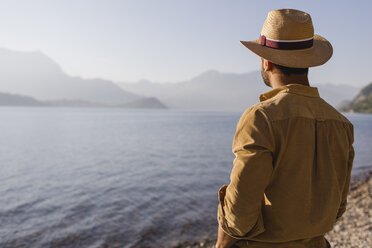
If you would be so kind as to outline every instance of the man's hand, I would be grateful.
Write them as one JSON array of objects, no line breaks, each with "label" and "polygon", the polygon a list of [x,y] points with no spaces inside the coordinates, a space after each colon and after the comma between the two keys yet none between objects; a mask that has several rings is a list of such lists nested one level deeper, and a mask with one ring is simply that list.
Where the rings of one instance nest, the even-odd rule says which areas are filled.
[{"label": "man's hand", "polygon": [[216,246],[216,248],[230,248],[237,247],[233,245],[239,240],[234,238],[233,238],[225,233],[221,227],[219,225],[218,232],[218,236]]}]

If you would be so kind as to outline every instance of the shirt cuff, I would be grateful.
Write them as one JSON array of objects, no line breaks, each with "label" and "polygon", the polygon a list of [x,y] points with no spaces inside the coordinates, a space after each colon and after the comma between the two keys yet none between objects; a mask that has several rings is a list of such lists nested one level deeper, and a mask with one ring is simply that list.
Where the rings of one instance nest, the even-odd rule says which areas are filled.
[{"label": "shirt cuff", "polygon": [[226,215],[224,207],[224,201],[227,187],[229,186],[225,185],[220,188],[220,189],[218,193],[219,202],[218,209],[218,221],[219,225],[227,235],[236,239],[248,239],[256,236],[261,233],[265,231],[264,227],[263,222],[262,214],[260,214],[256,223],[251,230],[247,233],[243,233],[243,232],[238,229],[240,228],[235,227],[233,223],[229,223],[228,218],[227,220]]}]

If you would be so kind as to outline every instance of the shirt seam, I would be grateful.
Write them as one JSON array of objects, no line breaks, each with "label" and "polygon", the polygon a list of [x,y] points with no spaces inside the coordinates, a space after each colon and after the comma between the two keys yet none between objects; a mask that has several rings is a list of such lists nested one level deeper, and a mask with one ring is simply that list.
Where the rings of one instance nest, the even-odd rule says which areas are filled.
[{"label": "shirt seam", "polygon": [[291,116],[289,117],[280,119],[272,120],[270,121],[274,122],[286,120],[296,118],[302,118],[310,120],[325,121],[335,121],[343,123],[349,124],[349,122],[342,120],[331,118],[324,119],[316,118],[311,118],[303,116]]},{"label": "shirt seam", "polygon": [[281,93],[285,93],[298,95],[307,97],[316,98],[320,98],[320,95],[311,95],[297,92],[285,91],[283,92],[278,92]]}]

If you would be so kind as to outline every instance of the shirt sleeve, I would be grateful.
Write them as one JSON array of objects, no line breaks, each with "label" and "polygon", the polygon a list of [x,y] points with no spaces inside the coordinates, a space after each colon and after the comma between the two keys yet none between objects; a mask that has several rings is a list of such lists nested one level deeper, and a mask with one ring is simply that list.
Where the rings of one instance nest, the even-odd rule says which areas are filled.
[{"label": "shirt sleeve", "polygon": [[349,192],[351,176],[352,167],[355,154],[352,144],[354,140],[353,135],[353,128],[351,128],[351,138],[352,136],[350,143],[349,155],[348,162],[347,175],[342,195],[341,203],[337,213],[336,221],[338,221],[342,216],[346,210],[347,200],[347,196]]},{"label": "shirt sleeve", "polygon": [[264,231],[261,207],[264,200],[264,193],[265,189],[269,183],[273,168],[273,154],[275,147],[275,142],[270,120],[264,111],[255,106],[245,111],[238,123],[232,147],[235,158],[233,162],[233,168],[230,177],[230,184],[222,187],[219,192],[218,220],[219,224],[226,234],[238,239],[242,239],[255,236]]}]

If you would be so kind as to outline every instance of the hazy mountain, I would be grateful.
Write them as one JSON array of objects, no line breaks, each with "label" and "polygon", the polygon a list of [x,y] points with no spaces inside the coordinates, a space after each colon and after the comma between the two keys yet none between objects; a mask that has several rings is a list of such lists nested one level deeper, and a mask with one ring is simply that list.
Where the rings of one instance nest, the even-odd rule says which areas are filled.
[{"label": "hazy mountain", "polygon": [[58,99],[88,101],[109,104],[121,104],[142,98],[140,96],[123,90],[111,81],[99,79],[84,79],[77,77],[72,77],[65,74],[61,69],[59,65],[41,52],[18,52],[0,48],[0,91],[9,93],[27,95],[40,100],[60,100]]},{"label": "hazy mountain", "polygon": [[156,98],[152,97],[146,97],[148,98],[143,98],[136,100],[123,104],[117,106],[117,107],[128,108],[141,108],[154,109],[158,109],[167,108],[167,106],[166,106]]},{"label": "hazy mountain", "polygon": [[0,106],[48,106],[48,104],[42,102],[35,99],[34,98],[20,95],[3,93],[0,93]]},{"label": "hazy mountain", "polygon": [[48,101],[44,102],[46,103],[50,106],[61,107],[86,107],[91,108],[89,107],[110,108],[136,108],[155,109],[168,108],[156,98],[152,97],[145,97],[139,99],[122,104],[115,105],[93,102],[78,100],[58,100]]},{"label": "hazy mountain", "polygon": [[359,87],[350,86],[350,85],[335,84],[327,83],[328,84],[314,85],[318,88],[320,96],[324,99],[329,103],[337,108],[341,108],[344,104],[344,103],[353,99],[358,93],[360,89]]},{"label": "hazy mountain", "polygon": [[87,108],[91,107],[110,108],[125,108],[160,109],[168,108],[156,98],[152,97],[147,97],[128,102],[124,104],[116,105],[111,105],[102,103],[92,102],[80,100],[61,100],[43,101],[39,101],[31,97],[21,95],[4,93],[0,93],[0,106],[32,106],[65,107],[82,107]]},{"label": "hazy mountain", "polygon": [[[259,95],[264,92],[268,91],[272,89],[264,85],[260,72],[256,71],[249,73],[238,74],[234,73],[222,73],[215,71],[208,71],[190,80],[177,83],[153,83],[149,81],[142,81],[135,83],[118,83],[119,86],[128,91],[146,96],[155,96],[170,107],[192,109],[227,110],[241,111],[258,102]],[[346,85],[341,85],[326,84],[322,85],[313,85],[319,89],[321,96],[331,104],[337,107],[343,100],[350,100],[358,93],[358,88]]]},{"label": "hazy mountain", "polygon": [[59,100],[52,100],[44,101],[51,106],[56,107],[74,107],[89,108],[100,107],[98,108],[107,107],[111,107],[113,106],[104,103],[100,103],[88,101],[80,100],[70,100],[63,99]]},{"label": "hazy mountain", "polygon": [[257,72],[241,74],[225,73],[220,73],[216,71],[208,71],[188,81],[177,83],[152,83],[148,81],[141,81],[137,83],[120,83],[119,85],[124,89],[137,94],[141,94],[147,96],[154,96],[158,98],[168,106],[175,108],[198,109],[221,110],[242,110],[258,101],[258,96],[257,92],[263,92],[269,89],[261,83],[256,83],[260,81],[260,76]]},{"label": "hazy mountain", "polygon": [[[259,71],[241,74],[231,73],[222,73],[215,71],[208,71],[187,81],[176,83],[153,83],[149,81],[141,81],[137,83],[119,83],[119,86],[111,81],[99,79],[84,79],[67,75],[61,69],[59,65],[41,52],[18,52],[0,48],[0,91],[10,93],[30,96],[39,100],[52,102],[56,105],[63,106],[126,106],[150,108],[166,106],[176,108],[220,110],[230,110],[241,111],[256,103],[260,94],[271,89],[263,84],[261,76]],[[350,86],[325,84],[327,85],[318,85],[321,96],[335,106],[345,100],[352,100],[358,89]],[[147,99],[142,99],[144,95]]]},{"label": "hazy mountain", "polygon": [[362,89],[359,93],[350,103],[346,104],[343,108],[344,111],[353,112],[368,113],[372,113],[372,83],[370,83]]}]

